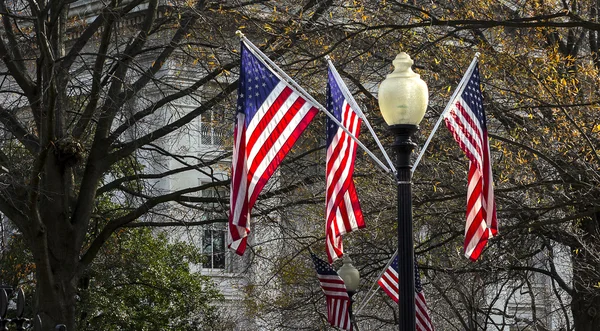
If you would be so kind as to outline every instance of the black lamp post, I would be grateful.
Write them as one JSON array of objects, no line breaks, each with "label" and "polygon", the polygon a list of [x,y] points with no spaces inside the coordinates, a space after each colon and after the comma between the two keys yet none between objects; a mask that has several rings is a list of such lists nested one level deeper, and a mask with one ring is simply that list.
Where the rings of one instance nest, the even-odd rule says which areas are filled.
[{"label": "black lamp post", "polygon": [[354,317],[352,310],[353,300],[353,295],[355,294],[360,282],[360,274],[358,270],[352,265],[352,260],[346,253],[343,258],[343,264],[337,272],[344,282],[347,291],[350,299],[350,305],[349,309],[350,321],[354,328],[354,329],[358,331],[358,328],[355,322]]},{"label": "black lamp post", "polygon": [[411,137],[418,129],[418,125],[424,117],[428,102],[428,95],[427,86],[411,68],[413,62],[407,54],[403,52],[397,55],[393,62],[395,69],[379,86],[379,106],[384,119],[395,136],[393,147],[397,155],[396,163],[398,222],[398,273],[399,295],[399,331],[415,331],[415,318],[414,258],[412,212],[412,195],[411,191],[412,181],[410,158],[412,151],[416,145],[412,142]]}]

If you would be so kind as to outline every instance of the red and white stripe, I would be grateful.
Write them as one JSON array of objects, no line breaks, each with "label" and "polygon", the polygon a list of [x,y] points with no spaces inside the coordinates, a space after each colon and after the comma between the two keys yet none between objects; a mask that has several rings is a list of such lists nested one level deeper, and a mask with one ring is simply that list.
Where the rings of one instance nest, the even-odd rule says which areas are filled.
[{"label": "red and white stripe", "polygon": [[[352,177],[357,147],[357,144],[343,129],[339,127],[327,150],[326,183],[326,250],[330,263],[343,256],[342,235],[365,226],[354,183]],[[341,123],[347,130],[357,137],[360,130],[361,120],[346,101],[344,100]]]},{"label": "red and white stripe", "polygon": [[398,284],[398,274],[396,270],[389,266],[378,281],[378,283],[385,293],[397,303],[399,299],[398,296],[399,291]]},{"label": "red and white stripe", "polygon": [[415,322],[417,331],[432,331],[434,330],[428,311],[423,291],[415,293],[415,305],[416,317]]},{"label": "red and white stripe", "polygon": [[321,287],[326,297],[328,318],[330,324],[346,330],[351,330],[351,323],[349,313],[350,300],[343,281],[339,276],[333,275],[323,275],[319,274],[318,276]]},{"label": "red and white stripe", "polygon": [[445,122],[460,147],[470,160],[468,179],[465,237],[464,251],[466,256],[473,260],[477,259],[483,250],[489,238],[497,235],[497,225],[492,180],[489,147],[487,136],[474,113],[463,99],[459,96],[453,106],[445,116]]}]

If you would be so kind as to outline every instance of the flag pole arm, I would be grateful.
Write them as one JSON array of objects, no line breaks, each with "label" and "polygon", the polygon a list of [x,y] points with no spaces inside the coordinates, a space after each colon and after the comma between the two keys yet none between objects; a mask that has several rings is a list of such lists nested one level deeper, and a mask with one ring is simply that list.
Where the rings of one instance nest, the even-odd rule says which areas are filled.
[{"label": "flag pole arm", "polygon": [[465,73],[454,92],[445,108],[434,127],[428,138],[411,169],[411,173],[415,173],[414,172],[421,160],[427,148],[443,119],[445,115],[451,107],[457,95],[463,91],[468,77],[469,77],[478,60],[480,54],[481,53],[477,52],[470,65],[467,69]]},{"label": "flag pole arm", "polygon": [[365,307],[375,294],[376,292],[372,290],[382,276],[387,270],[388,268],[393,262],[398,253],[397,249],[384,268],[382,270],[376,279],[376,280],[372,285],[369,290],[367,299],[362,303],[361,304],[355,314],[358,314]]},{"label": "flag pole arm", "polygon": [[[346,99],[350,101],[352,107],[355,111],[363,120],[383,155],[389,167],[394,175],[394,179],[396,176],[396,171],[395,167],[374,131],[369,122],[366,116],[357,103],[345,84],[341,84],[340,88]],[[337,70],[333,64],[330,57],[328,55],[324,57],[327,61],[329,67],[338,81],[342,82],[342,79]]]},{"label": "flag pole arm", "polygon": [[[440,116],[435,126],[430,134],[417,159],[412,167],[411,172],[414,172],[419,163],[431,140],[433,136],[437,130],[444,116],[450,108],[457,95],[463,91],[466,83],[467,77],[469,77],[477,62],[480,55],[478,51],[475,56],[460,82],[459,83],[446,107]],[[381,277],[392,263],[398,252],[397,249],[396,251],[390,260],[378,276],[375,281],[370,288],[365,301],[361,305],[356,312],[357,315],[368,303],[371,300],[375,293],[373,289]]]},{"label": "flag pole arm", "polygon": [[341,128],[375,161],[385,172],[390,173],[393,171],[386,166],[354,135],[328,111],[290,77],[284,72],[272,61],[257,47],[245,37],[243,33],[239,30],[235,32],[240,38],[250,49],[258,55],[259,60],[265,61],[268,66],[269,67],[277,71],[278,74],[301,93],[306,98],[314,104],[319,110],[323,112],[336,124]]}]

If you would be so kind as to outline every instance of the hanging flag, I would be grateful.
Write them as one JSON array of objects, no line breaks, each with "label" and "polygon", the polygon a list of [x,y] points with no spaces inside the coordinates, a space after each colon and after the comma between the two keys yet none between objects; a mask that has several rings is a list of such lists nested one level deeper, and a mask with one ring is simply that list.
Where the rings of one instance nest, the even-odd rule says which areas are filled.
[{"label": "hanging flag", "polygon": [[332,326],[347,330],[352,330],[352,327],[350,317],[350,299],[347,293],[345,285],[342,279],[331,266],[331,265],[321,259],[311,252],[311,256],[320,282],[320,285],[326,297],[327,307],[328,321]]},{"label": "hanging flag", "polygon": [[393,261],[390,265],[382,275],[378,282],[378,283],[385,293],[397,303],[398,303],[398,295],[399,291],[398,284],[398,275],[397,271],[398,267],[398,259],[397,254]]},{"label": "hanging flag", "polygon": [[416,331],[433,331],[434,329],[430,319],[429,312],[427,307],[418,267],[415,261],[415,286],[416,324]]},{"label": "hanging flag", "polygon": [[496,205],[494,200],[493,181],[487,131],[486,119],[482,102],[483,98],[480,88],[480,78],[478,66],[476,63],[463,89],[451,103],[451,107],[444,117],[446,125],[459,145],[470,161],[468,180],[465,237],[464,247],[465,255],[474,261],[480,256],[489,238],[497,235]]},{"label": "hanging flag", "polygon": [[[432,331],[434,330],[426,303],[420,276],[416,262],[415,263],[415,301],[416,323],[416,331]],[[398,277],[398,258],[396,254],[394,260],[386,270],[378,281],[378,283],[385,293],[397,303],[399,300]]]},{"label": "hanging flag", "polygon": [[[357,147],[357,143],[344,130],[328,117],[326,122],[327,130],[326,188],[326,249],[328,257],[330,263],[343,256],[342,235],[365,226],[363,217],[352,176],[354,169],[354,163]],[[334,72],[330,66],[328,72],[327,97],[327,110],[352,134],[357,138],[360,131],[361,120],[357,113],[352,109],[342,90],[347,91],[345,84]]]},{"label": "hanging flag", "polygon": [[241,53],[241,67],[239,79],[237,110],[237,120],[234,131],[234,143],[232,163],[229,227],[229,247],[241,256],[247,247],[247,237],[250,231],[250,214],[259,194],[291,148],[318,111],[315,105],[310,102],[255,55],[242,40]]}]

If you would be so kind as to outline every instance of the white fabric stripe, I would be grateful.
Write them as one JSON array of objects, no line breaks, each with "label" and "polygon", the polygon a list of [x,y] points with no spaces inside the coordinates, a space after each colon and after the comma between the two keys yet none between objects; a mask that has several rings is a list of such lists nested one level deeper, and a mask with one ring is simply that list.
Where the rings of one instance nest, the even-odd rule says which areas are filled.
[{"label": "white fabric stripe", "polygon": [[318,276],[319,280],[323,282],[334,281],[338,281],[343,283],[343,280],[337,275],[329,275],[319,274]]},{"label": "white fabric stripe", "polygon": [[321,286],[324,290],[332,292],[338,292],[343,294],[346,293],[346,286],[345,288],[344,284],[337,284],[325,283],[321,282]]},{"label": "white fabric stripe", "polygon": [[346,290],[346,288],[344,284],[342,283],[333,283],[325,281],[321,281],[321,287],[331,288],[335,289],[339,289],[344,290],[341,292],[345,292]]},{"label": "white fabric stripe", "polygon": [[[245,116],[242,112],[237,117],[237,135],[235,145],[236,146],[232,160],[237,161],[240,156],[242,159],[242,169],[234,169],[236,176],[239,172],[242,175],[239,179],[237,190],[236,192],[232,192],[231,197],[234,198],[233,220],[233,224],[238,225],[241,218],[241,214],[244,205],[247,201],[247,194],[246,196],[247,188],[247,161],[245,155],[239,155],[241,143],[241,132],[244,128]],[[249,226],[249,216],[246,220],[246,226]],[[231,177],[235,179],[235,176]],[[233,185],[231,185],[231,186],[233,190]],[[238,194],[234,196],[234,193]]]},{"label": "white fabric stripe", "polygon": [[[354,210],[351,199],[350,193],[346,192],[344,196],[344,205],[346,209],[346,213],[348,214],[348,224],[349,222],[351,228],[350,231],[354,230],[359,228],[358,227],[357,220],[355,215]],[[346,233],[348,229],[344,229],[344,233]]]},{"label": "white fabric stripe", "polygon": [[[251,179],[248,191],[249,191],[248,196],[252,196],[254,190],[257,183],[271,162],[279,152],[290,136],[291,136],[313,106],[312,104],[305,102],[303,106],[299,110],[291,120],[279,137],[273,144],[256,170]],[[264,130],[268,137],[268,130]],[[261,141],[256,144],[261,144],[264,142]],[[265,134],[262,135],[266,139]]]},{"label": "white fabric stripe", "polygon": [[238,249],[239,245],[241,242],[241,240],[234,241],[230,236],[231,240],[230,238],[230,249],[234,250],[235,252]]},{"label": "white fabric stripe", "polygon": [[341,212],[339,208],[335,208],[335,218],[336,218],[332,223],[332,227],[336,230],[332,233],[335,235],[341,235],[345,233],[345,229],[343,226],[343,221]]},{"label": "white fabric stripe", "polygon": [[334,291],[329,291],[323,290],[323,291],[325,295],[330,296],[341,297],[346,298],[346,296],[344,296],[344,293],[348,294],[346,292]]}]

